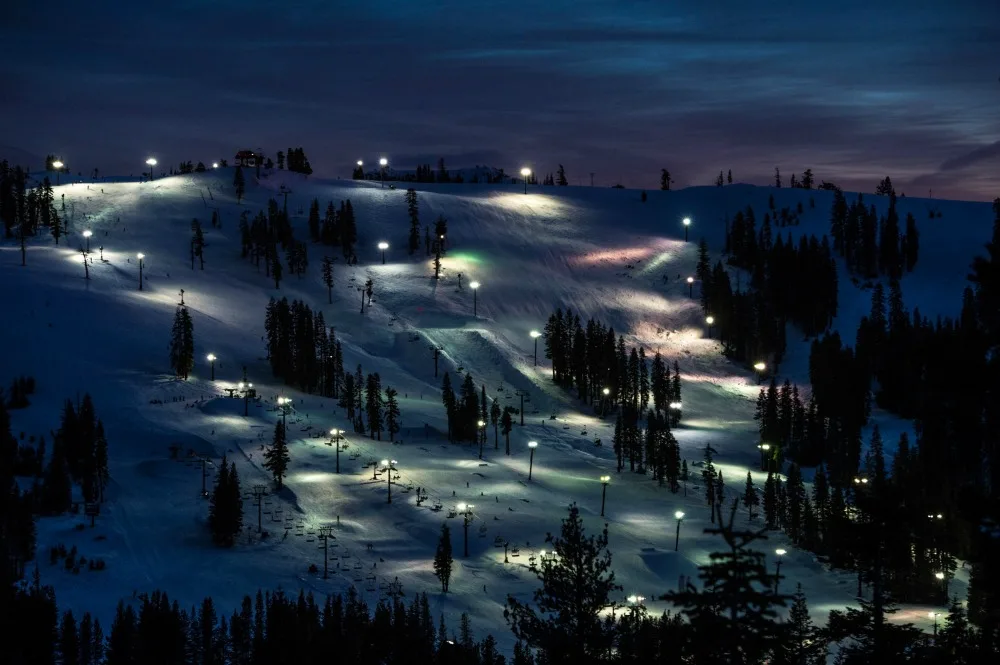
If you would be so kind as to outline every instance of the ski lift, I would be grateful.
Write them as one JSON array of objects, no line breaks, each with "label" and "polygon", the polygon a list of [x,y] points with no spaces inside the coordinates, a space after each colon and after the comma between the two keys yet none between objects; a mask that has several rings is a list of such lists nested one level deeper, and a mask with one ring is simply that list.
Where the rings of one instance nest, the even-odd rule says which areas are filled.
[{"label": "ski lift", "polygon": [[450,509],[447,516],[450,520],[450,518],[454,518],[458,515],[455,509]]},{"label": "ski lift", "polygon": [[442,508],[443,507],[440,501],[437,501],[433,506],[432,510],[435,512],[439,512]]},{"label": "ski lift", "polygon": [[502,548],[504,545],[504,541],[499,535],[495,537],[494,542],[494,546],[498,548]]},{"label": "ski lift", "polygon": [[486,525],[482,524],[479,529],[479,536],[481,537],[485,537],[487,533],[488,529]]},{"label": "ski lift", "polygon": [[356,561],[354,565],[354,569],[357,570],[363,569],[362,568],[362,564],[360,561]]}]

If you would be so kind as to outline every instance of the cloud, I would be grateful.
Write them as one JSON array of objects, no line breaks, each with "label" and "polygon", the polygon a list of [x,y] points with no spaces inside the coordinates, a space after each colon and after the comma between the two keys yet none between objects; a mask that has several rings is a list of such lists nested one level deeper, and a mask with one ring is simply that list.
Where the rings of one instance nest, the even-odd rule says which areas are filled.
[{"label": "cloud", "polygon": [[[293,3],[179,0],[171,3],[51,0],[42,13],[16,3],[0,25],[0,39],[9,50],[29,57],[0,61],[0,82],[10,95],[0,107],[0,122],[26,137],[24,148],[41,154],[65,148],[107,170],[132,169],[136,154],[156,149],[166,163],[230,153],[236,145],[305,147],[317,172],[344,175],[356,159],[388,154],[394,164],[421,163],[444,156],[450,167],[484,162],[509,169],[527,160],[543,173],[563,162],[570,173],[598,172],[631,186],[654,186],[660,167],[668,166],[682,183],[705,184],[722,168],[767,183],[775,164],[790,172],[812,167],[818,178],[846,182],[891,174],[894,181],[935,182],[934,188],[992,199],[994,182],[947,176],[997,156],[995,47],[1000,40],[1000,4],[969,0],[951,0],[946,8],[901,0],[844,0],[828,7],[773,1],[550,0],[525,10],[487,0],[370,1],[357,3],[303,0]],[[59,17],[58,40],[51,29],[51,17]]]}]

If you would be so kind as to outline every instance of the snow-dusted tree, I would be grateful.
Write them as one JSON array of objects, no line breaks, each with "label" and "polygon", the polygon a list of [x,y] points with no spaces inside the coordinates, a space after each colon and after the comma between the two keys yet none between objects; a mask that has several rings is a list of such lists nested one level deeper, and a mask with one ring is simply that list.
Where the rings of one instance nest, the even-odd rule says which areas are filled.
[{"label": "snow-dusted tree", "polygon": [[272,445],[264,452],[264,467],[272,473],[273,479],[278,489],[281,489],[283,485],[283,479],[286,475],[290,457],[287,445],[286,434],[285,428],[281,420],[276,423]]},{"label": "snow-dusted tree", "polygon": [[501,419],[502,432],[505,436],[505,445],[506,447],[505,454],[510,456],[510,435],[513,425],[513,421],[511,407],[504,407]]},{"label": "snow-dusted tree", "polygon": [[442,591],[447,594],[453,565],[453,560],[450,530],[447,523],[443,523],[433,562],[433,569],[436,577],[440,580],[442,587]]},{"label": "snow-dusted tree", "polygon": [[333,260],[331,257],[325,256],[322,263],[322,277],[324,285],[328,288],[328,304],[332,304],[332,289],[334,285]]},{"label": "snow-dusted tree", "polygon": [[535,573],[542,586],[534,592],[531,604],[525,603],[508,594],[504,614],[516,637],[540,651],[550,665],[600,662],[610,651],[615,639],[614,627],[601,617],[603,612],[618,605],[612,598],[622,587],[615,583],[615,576],[611,566],[611,553],[607,550],[608,538],[607,526],[598,536],[586,536],[577,506],[572,504],[558,537],[548,534],[546,540],[556,555],[543,558]]}]

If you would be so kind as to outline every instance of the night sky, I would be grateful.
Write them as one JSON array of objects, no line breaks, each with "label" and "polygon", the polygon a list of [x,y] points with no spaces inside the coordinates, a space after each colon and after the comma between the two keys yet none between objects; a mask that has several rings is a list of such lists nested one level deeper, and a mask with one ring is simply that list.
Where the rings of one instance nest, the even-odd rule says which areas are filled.
[{"label": "night sky", "polygon": [[993,0],[841,0],[825,3],[765,0],[524,0],[515,3],[492,0],[284,0],[129,0],[6,2],[0,22],[0,156],[14,148],[36,155],[56,153],[75,170],[138,174],[151,153],[163,164],[230,157],[240,147],[275,150],[302,145],[317,174],[348,176],[357,158],[373,163],[383,153],[400,169],[443,156],[450,167],[490,164],[514,172],[525,163],[544,173],[563,163],[572,184],[588,184],[592,170],[598,184],[656,188],[660,167],[670,168],[679,186],[711,184],[720,169],[732,169],[736,181],[770,184],[776,164],[786,177],[811,166],[818,178],[870,192],[884,174],[909,195],[991,199],[1000,194],[1000,2]]}]

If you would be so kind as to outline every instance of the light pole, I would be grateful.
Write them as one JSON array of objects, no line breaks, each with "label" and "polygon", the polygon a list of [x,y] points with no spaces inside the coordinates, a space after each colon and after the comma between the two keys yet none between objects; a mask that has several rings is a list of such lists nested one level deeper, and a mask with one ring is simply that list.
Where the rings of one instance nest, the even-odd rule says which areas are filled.
[{"label": "light pole", "polygon": [[477,422],[478,432],[477,437],[479,440],[479,459],[482,460],[483,458],[483,451],[486,435],[485,427],[487,423],[483,420],[478,420]]},{"label": "light pole", "polygon": [[90,249],[90,239],[93,234],[91,230],[84,230],[83,235],[86,240],[86,251],[89,255]]},{"label": "light pole", "polygon": [[145,163],[150,167],[150,181],[152,182],[154,178],[154,168],[157,163],[156,159],[151,157],[147,159]]},{"label": "light pole", "polygon": [[763,375],[767,367],[766,363],[762,362],[756,362],[753,367],[756,371],[758,376],[757,382],[759,386],[761,384]]},{"label": "light pole", "polygon": [[528,480],[531,481],[532,477],[534,452],[538,445],[537,441],[529,441],[528,444],[530,457],[529,458],[529,473]]},{"label": "light pole", "polygon": [[468,529],[473,513],[474,504],[466,504],[462,503],[457,506],[458,513],[463,515],[464,535],[464,545],[463,554],[464,558],[468,558],[469,554],[468,547]]},{"label": "light pole", "polygon": [[689,298],[693,298],[693,285],[695,281],[694,277],[688,276],[690,277],[687,277],[686,281],[689,287]]},{"label": "light pole", "polygon": [[335,428],[330,430],[330,433],[333,440],[333,445],[335,446],[336,466],[336,474],[340,473],[339,461],[340,441],[344,432],[345,431]]},{"label": "light pole", "polygon": [[392,504],[391,494],[392,472],[396,470],[396,460],[383,459],[381,462],[382,469],[387,473],[387,480],[388,494],[387,503]]},{"label": "light pole", "polygon": [[768,452],[771,447],[769,443],[765,443],[757,445],[761,452],[761,470],[765,471],[769,470],[769,462],[770,456]]},{"label": "light pole", "polygon": [[529,333],[534,342],[534,366],[537,367],[537,341],[541,334],[538,330],[533,330]]},{"label": "light pole", "polygon": [[685,514],[683,511],[677,510],[674,515],[676,519],[675,544],[675,552],[677,552],[679,548],[679,534],[682,521]]},{"label": "light pole", "polygon": [[280,396],[277,399],[277,404],[281,411],[282,417],[282,421],[283,429],[287,428],[286,427],[286,416],[287,410],[286,406],[292,401],[291,398]]},{"label": "light pole", "polygon": [[608,485],[610,481],[610,475],[605,475],[600,477],[600,480],[602,484],[602,498],[601,511],[600,516],[603,517],[605,516],[605,510],[606,490]]},{"label": "light pole", "polygon": [[610,389],[606,387],[602,391],[603,396],[602,405],[602,413],[601,417],[604,418],[606,411],[607,401],[609,397],[610,393]]},{"label": "light pole", "polygon": [[210,363],[211,373],[211,381],[215,381],[215,369],[214,365],[217,358],[215,355],[211,353],[207,355],[207,359]]},{"label": "light pole", "polygon": [[786,549],[779,548],[774,551],[777,556],[776,567],[775,590],[776,596],[778,593],[780,578],[780,569],[782,562],[782,558],[786,553]]},{"label": "light pole", "polygon": [[52,162],[52,166],[55,170],[57,174],[57,186],[59,186],[61,169],[63,168],[64,164],[60,160],[56,160]]},{"label": "light pole", "polygon": [[524,184],[524,193],[527,194],[527,189],[528,179],[531,174],[531,168],[523,167],[520,172],[523,178]]},{"label": "light pole", "polygon": [[708,327],[708,336],[711,340],[712,336],[712,327],[715,320],[713,316],[710,315],[706,317],[705,322]]},{"label": "light pole", "polygon": [[258,534],[262,533],[262,508],[263,498],[266,494],[267,486],[262,484],[257,484],[252,486],[252,493],[254,498],[255,498],[258,509]]},{"label": "light pole", "polygon": [[689,230],[691,223],[691,218],[685,217],[682,222],[684,227],[685,235],[685,242],[689,242]]},{"label": "light pole", "polygon": [[383,189],[384,187],[385,177],[385,173],[388,162],[387,158],[384,157],[379,160],[381,176],[381,185]]},{"label": "light pole", "polygon": [[477,291],[481,284],[477,281],[472,281],[469,285],[472,290],[474,295],[474,317],[477,317]]},{"label": "light pole", "polygon": [[215,169],[219,168],[219,166],[218,162],[213,162],[212,164],[212,168]]},{"label": "light pole", "polygon": [[138,253],[137,256],[139,264],[139,290],[142,291],[143,289],[143,281],[144,255],[143,253]]},{"label": "light pole", "polygon": [[324,572],[323,579],[328,579],[328,542],[331,538],[336,539],[333,534],[334,526],[330,525],[324,525],[319,527],[319,531],[318,538],[322,539],[324,544],[323,546],[324,552]]},{"label": "light pole", "polygon": [[943,591],[946,599],[947,597],[947,592],[948,582],[947,577],[943,571],[939,571],[934,574],[936,579],[942,582]]},{"label": "light pole", "polygon": [[244,416],[247,417],[248,415],[248,407],[250,395],[252,391],[252,383],[244,381],[241,381],[238,385],[238,390],[243,393],[244,405]]},{"label": "light pole", "polygon": [[389,243],[383,241],[378,243],[378,249],[381,250],[382,258],[382,264],[386,265],[385,252],[389,247]]},{"label": "light pole", "polygon": [[933,621],[933,636],[936,642],[938,624],[938,620],[939,612],[932,611],[927,614]]}]

